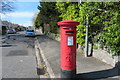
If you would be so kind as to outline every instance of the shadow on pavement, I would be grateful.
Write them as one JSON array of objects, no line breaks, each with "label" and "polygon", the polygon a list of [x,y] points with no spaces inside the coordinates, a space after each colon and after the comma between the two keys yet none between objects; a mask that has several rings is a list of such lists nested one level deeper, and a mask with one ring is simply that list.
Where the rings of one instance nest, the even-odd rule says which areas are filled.
[{"label": "shadow on pavement", "polygon": [[52,39],[45,35],[43,34],[39,34],[41,35],[36,35],[37,38],[39,38],[39,43],[44,42],[48,42],[52,40]]},{"label": "shadow on pavement", "polygon": [[28,55],[28,54],[27,50],[12,50],[14,51],[10,51],[6,56],[24,56]]},{"label": "shadow on pavement", "polygon": [[18,46],[16,45],[10,45],[6,44],[8,45],[0,45],[0,47],[9,47]]},{"label": "shadow on pavement", "polygon": [[41,80],[38,78],[2,78],[2,80]]},{"label": "shadow on pavement", "polygon": [[35,36],[37,37],[42,36],[46,36],[43,34],[37,34]]},{"label": "shadow on pavement", "polygon": [[[120,62],[119,62],[117,63],[116,63],[115,67],[111,69],[104,70],[100,71],[91,72],[78,74],[77,75],[78,80],[82,80],[80,79],[85,80],[91,80],[102,79],[109,78],[117,76],[120,76]],[[113,78],[112,80],[114,80]],[[116,78],[115,80],[117,80]]]}]

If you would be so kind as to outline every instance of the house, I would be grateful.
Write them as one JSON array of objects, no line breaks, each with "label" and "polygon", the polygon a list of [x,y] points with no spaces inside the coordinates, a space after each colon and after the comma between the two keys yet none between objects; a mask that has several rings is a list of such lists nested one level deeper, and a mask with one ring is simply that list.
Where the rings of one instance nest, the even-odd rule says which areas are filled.
[{"label": "house", "polygon": [[2,21],[1,25],[0,28],[1,26],[0,30],[2,35],[6,34],[8,29],[9,24],[8,26],[9,22],[7,21]]}]

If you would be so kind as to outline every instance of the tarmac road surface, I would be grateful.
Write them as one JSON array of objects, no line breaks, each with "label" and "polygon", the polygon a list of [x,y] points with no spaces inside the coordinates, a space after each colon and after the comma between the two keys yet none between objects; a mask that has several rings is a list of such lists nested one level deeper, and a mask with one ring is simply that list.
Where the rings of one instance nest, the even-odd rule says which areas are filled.
[{"label": "tarmac road surface", "polygon": [[23,79],[26,80],[28,77],[31,80],[31,79],[36,80],[40,79],[39,78],[39,76],[37,74],[37,69],[36,69],[37,67],[35,53],[34,45],[35,39],[34,37],[25,37],[23,33],[19,33],[17,34],[12,34],[5,36],[7,37],[1,38],[3,39],[2,41],[2,45],[0,45],[0,46],[2,49],[2,78],[6,78],[6,79],[10,78],[14,78],[12,80],[16,78],[19,78],[17,79],[21,78],[23,80]]}]

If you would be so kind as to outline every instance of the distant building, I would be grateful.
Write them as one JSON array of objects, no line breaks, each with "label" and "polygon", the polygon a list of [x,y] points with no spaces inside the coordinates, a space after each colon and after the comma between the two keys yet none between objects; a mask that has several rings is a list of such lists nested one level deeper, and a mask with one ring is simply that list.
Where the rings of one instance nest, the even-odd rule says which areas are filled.
[{"label": "distant building", "polygon": [[25,27],[18,24],[14,24],[10,22],[6,21],[2,21],[1,24],[2,24],[0,32],[3,32],[0,34],[4,34],[2,35],[6,34],[8,29],[15,29],[17,31],[22,31],[26,29]]},{"label": "distant building", "polygon": [[6,34],[8,29],[9,29],[9,22],[7,21],[2,21],[2,23],[0,24],[2,24],[1,28],[2,32],[1,30],[2,34],[1,32],[2,35]]}]

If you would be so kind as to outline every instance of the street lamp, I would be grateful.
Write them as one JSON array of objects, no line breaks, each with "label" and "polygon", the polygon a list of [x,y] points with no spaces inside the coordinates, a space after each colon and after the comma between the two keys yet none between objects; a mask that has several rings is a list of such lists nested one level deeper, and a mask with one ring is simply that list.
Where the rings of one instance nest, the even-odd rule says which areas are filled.
[{"label": "street lamp", "polygon": [[89,21],[88,22],[89,18],[89,14],[87,12],[86,21],[86,31],[85,44],[85,57],[88,57],[88,33]]},{"label": "street lamp", "polygon": [[[88,30],[89,26],[89,15],[90,15],[86,10],[85,12],[87,13],[86,18],[86,31],[85,44],[85,48],[84,53],[85,51],[85,57],[86,57],[90,56],[88,54],[89,45],[87,44],[89,44],[88,37],[89,28]],[[102,9],[98,9],[92,8],[90,9],[93,10],[104,11],[105,13],[108,12],[110,12]],[[83,1],[79,0],[80,5],[81,3]]]},{"label": "street lamp", "polygon": [[[89,43],[88,38],[89,26],[89,15],[90,15],[86,10],[85,12],[87,13],[86,20],[86,31],[85,44],[85,57],[86,57],[90,56],[88,54],[89,44],[88,46]],[[91,9],[100,11],[104,11],[105,13],[108,12],[110,12],[102,9],[98,9],[92,8]]]},{"label": "street lamp", "polygon": [[[87,11],[84,11],[87,13],[86,20],[86,31],[85,44],[85,48],[84,53],[85,51],[85,57],[88,57],[88,33],[89,21],[88,22],[89,18],[89,15]],[[82,1],[80,0],[79,0],[80,2],[79,1],[80,5]]]},{"label": "street lamp", "polygon": [[[85,51],[84,49],[85,55],[83,56],[88,57],[89,55],[88,54],[89,46],[89,42],[88,38],[89,32],[88,34],[89,30],[89,15],[90,15],[86,10],[85,12],[87,13],[86,18],[86,30],[85,43]],[[100,11],[103,9],[96,9]],[[95,8],[90,8],[93,9]]]},{"label": "street lamp", "polygon": [[[84,11],[87,13],[86,20],[86,31],[85,44],[85,48],[84,53],[85,51],[85,57],[89,56],[88,55],[88,33],[89,21],[88,22],[89,18],[89,15],[87,11]],[[81,3],[83,1],[79,0],[80,5]]]}]

